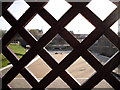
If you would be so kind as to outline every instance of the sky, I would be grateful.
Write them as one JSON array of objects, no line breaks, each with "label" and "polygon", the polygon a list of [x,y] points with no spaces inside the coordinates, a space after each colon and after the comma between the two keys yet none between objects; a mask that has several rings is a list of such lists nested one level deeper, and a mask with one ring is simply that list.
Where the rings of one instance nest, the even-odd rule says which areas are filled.
[{"label": "sky", "polygon": [[[111,2],[108,0],[92,0],[87,6],[90,10],[94,12],[102,21],[105,20],[106,17],[109,16],[110,13],[114,10],[115,10],[116,6],[117,5],[115,5]],[[72,31],[77,34],[79,33],[80,34],[88,34],[94,30],[96,28],[80,14],[78,14],[69,24],[65,26],[66,29],[70,31]],[[46,4],[44,8],[57,20],[59,20],[62,16],[63,14],[64,16],[65,12],[71,8],[71,5],[69,4],[64,0],[50,0],[47,5]],[[9,12],[18,20],[22,15],[29,7],[29,5],[28,4],[23,1],[25,0],[16,0],[8,9]],[[37,14],[25,27],[25,29],[42,29],[44,33],[52,27],[46,22]],[[3,17],[0,17],[0,29],[4,30],[8,30],[12,27],[5,21]],[[117,33],[118,31],[118,22],[116,22],[111,28],[113,31]]]}]

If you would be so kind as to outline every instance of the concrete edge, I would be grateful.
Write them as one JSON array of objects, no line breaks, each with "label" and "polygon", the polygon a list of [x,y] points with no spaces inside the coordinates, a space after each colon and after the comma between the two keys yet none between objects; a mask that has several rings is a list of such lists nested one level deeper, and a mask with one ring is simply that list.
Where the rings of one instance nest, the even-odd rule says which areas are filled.
[{"label": "concrete edge", "polygon": [[0,72],[4,70],[12,67],[14,65],[11,64],[9,65],[8,65],[0,69]]}]

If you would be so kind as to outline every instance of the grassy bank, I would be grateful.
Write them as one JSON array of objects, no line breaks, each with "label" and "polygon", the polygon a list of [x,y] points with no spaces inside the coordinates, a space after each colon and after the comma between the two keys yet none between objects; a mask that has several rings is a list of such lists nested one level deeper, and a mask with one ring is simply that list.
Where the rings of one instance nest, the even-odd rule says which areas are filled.
[{"label": "grassy bank", "polygon": [[[26,51],[27,50],[22,47],[22,46],[14,44],[10,44],[8,47],[19,57],[17,58],[21,58],[25,53]],[[0,54],[0,68],[7,66],[10,62],[8,61],[6,57],[2,54]]]}]

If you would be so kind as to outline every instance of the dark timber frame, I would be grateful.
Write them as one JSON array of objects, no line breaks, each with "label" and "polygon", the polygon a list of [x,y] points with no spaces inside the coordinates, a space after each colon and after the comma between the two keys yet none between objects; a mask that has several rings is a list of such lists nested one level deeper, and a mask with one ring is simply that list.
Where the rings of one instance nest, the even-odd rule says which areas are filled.
[{"label": "dark timber frame", "polygon": [[[67,85],[71,88],[87,88],[91,89],[95,87],[100,81],[104,79],[115,89],[119,89],[120,87],[120,81],[116,79],[116,77],[111,73],[120,63],[120,37],[115,34],[110,28],[120,17],[120,7],[119,3],[117,3],[117,7],[104,21],[100,20],[98,16],[97,16],[88,8],[85,6],[90,2],[69,2],[72,6],[58,21],[48,12],[43,8],[46,3],[47,5],[47,2],[26,2],[30,7],[20,18],[19,20],[16,20],[7,10],[9,7],[13,2],[3,2],[2,5],[2,15],[12,27],[11,28],[3,37],[2,40],[2,49],[1,51],[4,55],[13,65],[13,67],[2,77],[3,87],[4,88],[9,88],[8,84],[20,73],[27,81],[33,88],[45,88],[51,83],[59,76],[60,76],[63,81],[67,83]],[[105,35],[119,50],[119,51],[114,54],[105,65],[102,65],[91,53],[88,49],[91,45],[95,43],[95,41],[99,39],[102,35]],[[88,37],[84,39],[81,43],[74,38],[64,27],[79,13],[80,13],[92,24],[96,27],[94,31],[88,35]],[[65,71],[69,66],[77,60],[81,55],[96,71],[96,73],[85,82],[82,84],[78,83],[75,78],[72,77],[69,73]],[[73,51],[66,56],[60,63],[57,63],[51,56],[44,47],[57,35],[55,34],[58,34],[68,42],[73,49]],[[25,67],[37,54],[53,69],[39,82],[36,79]],[[24,28],[26,24],[28,24],[37,13],[48,23],[51,27],[47,33],[45,34],[37,41],[31,33]],[[17,34],[15,33],[19,33],[24,40],[31,46],[30,50],[19,60],[15,54],[7,47],[12,39]]]}]

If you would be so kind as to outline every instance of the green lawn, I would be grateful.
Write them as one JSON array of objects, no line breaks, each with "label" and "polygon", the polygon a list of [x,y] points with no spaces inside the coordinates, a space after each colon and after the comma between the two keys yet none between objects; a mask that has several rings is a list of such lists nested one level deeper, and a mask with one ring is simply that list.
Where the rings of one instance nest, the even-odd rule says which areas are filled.
[{"label": "green lawn", "polygon": [[[11,44],[8,46],[18,57],[19,58],[20,58],[25,54],[26,50],[27,49],[25,49],[21,46],[19,45]],[[10,62],[9,62],[3,54],[0,54],[0,68],[7,66]]]},{"label": "green lawn", "polygon": [[9,62],[3,54],[0,54],[0,68],[7,66],[10,62]]}]

